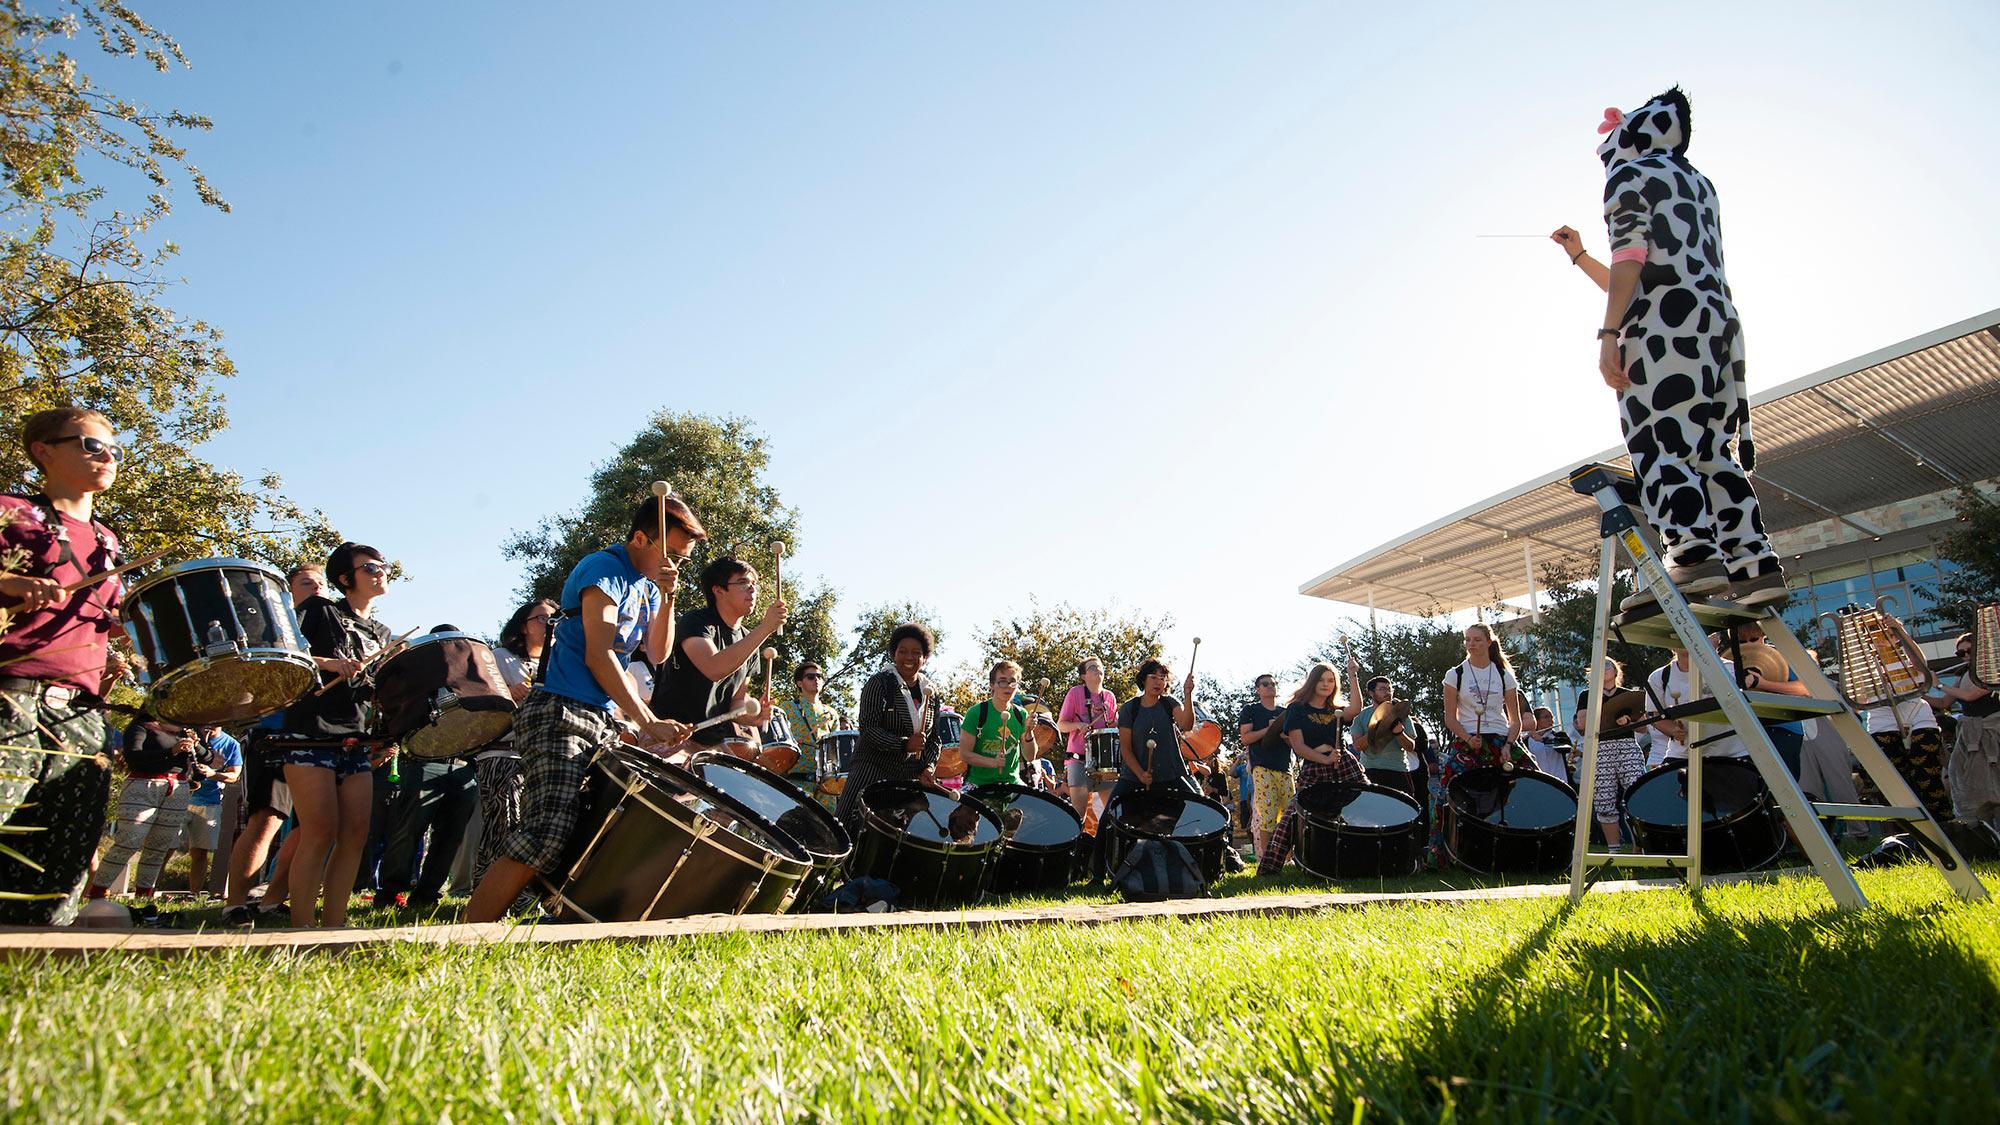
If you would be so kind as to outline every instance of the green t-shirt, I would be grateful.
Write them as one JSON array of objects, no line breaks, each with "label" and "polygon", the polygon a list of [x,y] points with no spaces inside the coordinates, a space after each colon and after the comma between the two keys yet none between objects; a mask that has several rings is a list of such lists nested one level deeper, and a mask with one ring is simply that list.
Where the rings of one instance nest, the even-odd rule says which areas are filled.
[{"label": "green t-shirt", "polygon": [[1004,714],[988,700],[975,705],[966,714],[962,731],[974,735],[973,751],[981,755],[991,757],[1003,755],[1004,766],[999,769],[969,765],[965,776],[968,787],[1000,782],[1021,784],[1021,742],[1027,727],[1028,715],[1024,707],[1013,705]]}]

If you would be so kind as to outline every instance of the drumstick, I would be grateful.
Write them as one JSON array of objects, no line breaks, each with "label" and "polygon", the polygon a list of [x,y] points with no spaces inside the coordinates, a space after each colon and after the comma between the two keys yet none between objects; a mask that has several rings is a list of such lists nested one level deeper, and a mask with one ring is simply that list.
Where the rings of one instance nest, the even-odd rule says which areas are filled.
[{"label": "drumstick", "polygon": [[767,698],[773,696],[773,684],[774,662],[778,654],[775,647],[767,647],[762,650],[761,654],[765,667],[766,688],[764,694]]},{"label": "drumstick", "polygon": [[705,720],[693,725],[690,729],[690,734],[725,723],[730,722],[749,714],[754,708],[754,704],[747,702],[727,713]]},{"label": "drumstick", "polygon": [[[785,547],[783,541],[774,541],[771,545],[773,556],[773,582],[775,590],[774,597],[777,601],[783,602],[782,573],[782,563],[785,552]],[[785,631],[782,622],[776,634],[782,636]]]},{"label": "drumstick", "polygon": [[122,564],[113,568],[83,578],[62,587],[62,594],[69,595],[103,580],[149,564],[162,558],[169,552],[160,550]]},{"label": "drumstick", "polygon": [[[373,657],[362,663],[363,670],[384,660],[421,628],[417,626],[394,639]],[[307,698],[316,697],[333,686],[347,679],[347,672],[336,673],[335,678],[320,686],[310,693]]]}]

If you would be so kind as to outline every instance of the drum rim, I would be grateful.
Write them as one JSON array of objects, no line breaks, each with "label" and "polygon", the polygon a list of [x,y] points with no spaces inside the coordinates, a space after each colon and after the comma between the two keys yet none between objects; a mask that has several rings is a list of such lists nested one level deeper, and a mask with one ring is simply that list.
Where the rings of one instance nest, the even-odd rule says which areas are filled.
[{"label": "drum rim", "polygon": [[[1100,826],[1107,817],[1122,831],[1138,837],[1164,841],[1201,842],[1226,838],[1233,823],[1227,807],[1203,794],[1190,791],[1178,792],[1158,792],[1142,789],[1130,792],[1116,802],[1108,803],[1100,817]],[[1114,815],[1114,810],[1120,808],[1126,800],[1139,795],[1170,797],[1181,800],[1192,800],[1211,807],[1223,815],[1225,824],[1212,832],[1186,837],[1149,832],[1127,824],[1122,818]]]},{"label": "drum rim", "polygon": [[[1348,834],[1378,836],[1386,836],[1400,834],[1419,828],[1422,822],[1422,809],[1410,795],[1401,791],[1369,783],[1354,783],[1331,781],[1322,781],[1300,790],[1295,797],[1302,822]],[[1413,813],[1412,820],[1404,824],[1392,826],[1377,826],[1355,825],[1323,819],[1310,812],[1302,799],[1305,793],[1322,787],[1337,789],[1351,789],[1387,795],[1400,799]]]},{"label": "drum rim", "polygon": [[166,580],[184,575],[213,570],[239,569],[256,571],[274,580],[282,587],[284,583],[283,572],[258,561],[231,557],[193,560],[176,563],[153,573],[133,584],[125,596],[128,601],[138,597],[145,591]]},{"label": "drum rim", "polygon": [[449,631],[440,633],[427,633],[404,642],[398,650],[382,662],[382,667],[387,667],[403,657],[417,650],[433,644],[454,640],[464,640],[491,651],[493,647],[478,637],[459,631]]},{"label": "drum rim", "polygon": [[[1492,822],[1468,813],[1462,815],[1459,807],[1451,798],[1451,788],[1470,775],[1486,770],[1508,774],[1494,766],[1481,766],[1474,770],[1469,770],[1453,778],[1451,784],[1446,787],[1444,813],[1453,817],[1455,821],[1463,819],[1472,821],[1495,833],[1510,836],[1537,837],[1567,829],[1574,831],[1575,823],[1574,808],[1568,818],[1554,825],[1533,828]],[[1577,794],[1573,787],[1562,779],[1536,770],[1520,769],[1512,772],[1516,780],[1531,776],[1540,782],[1552,784],[1570,800],[1573,806],[1577,803]]]},{"label": "drum rim", "polygon": [[1014,791],[1043,799],[1067,813],[1076,823],[1077,835],[1060,844],[1040,844],[1018,843],[1006,835],[1003,823],[1001,848],[1039,854],[1053,854],[1073,851],[1077,841],[1082,835],[1082,818],[1068,802],[1035,787],[1009,782],[991,782],[966,790],[961,799],[973,799],[998,817],[998,812],[981,800],[979,794],[984,791]]},{"label": "drum rim", "polygon": [[[792,838],[808,855],[816,858],[829,857],[841,859],[852,853],[855,843],[840,820],[816,800],[814,794],[805,792],[784,777],[752,761],[746,761],[718,751],[699,751],[690,760],[690,765],[716,764],[779,784],[797,794],[800,806],[815,820],[834,829],[837,839],[845,844],[845,850],[837,854],[817,851],[796,837]],[[770,827],[783,834],[790,836],[782,827],[773,822]]]},{"label": "drum rim", "polygon": [[[143,681],[145,710],[156,712],[156,697],[170,694],[177,683],[195,673],[207,671],[225,664],[277,663],[290,664],[307,673],[306,679],[298,695],[253,717],[262,718],[290,706],[312,689],[318,673],[310,657],[297,649],[247,649],[214,656],[203,656],[176,666],[156,678],[148,678]],[[254,656],[258,659],[245,659]]]},{"label": "drum rim", "polygon": [[[1706,825],[1725,826],[1734,825],[1770,809],[1771,799],[1768,783],[1764,782],[1760,771],[1750,761],[1732,756],[1704,759],[1704,772],[1722,763],[1729,763],[1725,768],[1748,770],[1761,784],[1762,799],[1726,817],[1719,817],[1712,820],[1704,816],[1701,822]],[[1632,814],[1628,809],[1629,796],[1653,777],[1685,768],[1685,759],[1671,761],[1644,772],[1619,797],[1618,808],[1622,817],[1650,830],[1685,833],[1689,830],[1686,822],[1664,822],[1654,821]],[[1683,797],[1677,804],[1684,811],[1686,803]]]},{"label": "drum rim", "polygon": [[[1004,826],[993,811],[982,803],[974,801],[971,807],[993,825],[1000,837],[987,843],[958,844],[946,841],[929,841],[909,835],[874,812],[868,801],[869,794],[884,786],[905,787],[924,794],[933,792],[911,782],[892,778],[875,781],[860,793],[857,800],[864,823],[906,846],[946,857],[988,855],[999,850],[1005,840]],[[859,849],[858,840],[854,848]]]},{"label": "drum rim", "polygon": [[[612,758],[637,776],[642,771],[631,769],[629,762],[639,760],[645,768],[655,769],[674,782],[689,784],[694,795],[725,807],[768,832],[780,843],[797,851],[796,857],[764,848],[764,853],[788,862],[803,864],[803,869],[809,871],[814,867],[813,857],[794,839],[756,811],[681,767],[655,758],[643,757],[644,751],[628,751],[621,747],[612,747],[599,752],[598,757]],[[732,845],[757,843],[741,834],[717,825],[718,831],[707,836],[720,847],[749,862],[756,863],[759,858],[740,855]],[[657,814],[687,826],[687,821],[650,800],[646,806]],[[703,819],[679,803],[670,801],[674,811]],[[627,796],[644,796],[639,791],[627,789]]]}]

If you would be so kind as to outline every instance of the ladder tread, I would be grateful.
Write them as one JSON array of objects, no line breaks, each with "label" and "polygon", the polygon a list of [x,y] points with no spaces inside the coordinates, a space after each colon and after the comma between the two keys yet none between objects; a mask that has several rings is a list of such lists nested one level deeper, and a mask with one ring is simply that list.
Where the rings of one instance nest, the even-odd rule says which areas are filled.
[{"label": "ladder tread", "polygon": [[1927,818],[1927,812],[1924,808],[1915,806],[1891,806],[1827,802],[1813,802],[1812,807],[1816,815],[1849,819],[1872,820],[1922,820]]},{"label": "ladder tread", "polygon": [[1671,867],[1685,867],[1691,862],[1687,855],[1668,855],[1628,853],[1611,853],[1592,852],[1585,854],[1586,866]]},{"label": "ladder tread", "polygon": [[[1757,691],[1741,691],[1742,695],[1756,715],[1761,719],[1784,721],[1839,714],[1846,709],[1841,701]],[[1728,721],[1722,706],[1715,695],[1702,698],[1665,709],[1662,716],[1673,720],[1703,722]]]}]

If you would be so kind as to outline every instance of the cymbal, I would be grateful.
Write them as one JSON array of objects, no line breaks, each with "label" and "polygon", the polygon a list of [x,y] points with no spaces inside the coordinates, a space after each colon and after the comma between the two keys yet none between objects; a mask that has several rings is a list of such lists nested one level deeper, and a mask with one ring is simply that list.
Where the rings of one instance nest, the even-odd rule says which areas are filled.
[{"label": "cymbal", "polygon": [[1394,728],[1406,720],[1410,710],[1409,701],[1393,699],[1390,703],[1376,706],[1362,740],[1364,744],[1356,748],[1383,752],[1395,745]]},{"label": "cymbal", "polygon": [[[1757,671],[1763,682],[1782,684],[1789,679],[1790,671],[1788,663],[1774,647],[1765,642],[1747,642],[1740,645],[1742,662],[1746,669]],[[1723,655],[1729,655],[1726,648]]]},{"label": "cymbal", "polygon": [[1620,737],[1632,732],[1629,724],[1644,713],[1646,700],[1645,691],[1634,688],[1615,690],[1600,703],[1600,737]]}]

